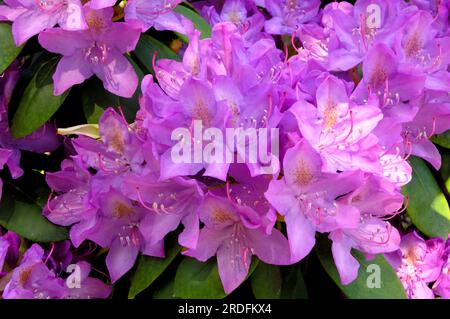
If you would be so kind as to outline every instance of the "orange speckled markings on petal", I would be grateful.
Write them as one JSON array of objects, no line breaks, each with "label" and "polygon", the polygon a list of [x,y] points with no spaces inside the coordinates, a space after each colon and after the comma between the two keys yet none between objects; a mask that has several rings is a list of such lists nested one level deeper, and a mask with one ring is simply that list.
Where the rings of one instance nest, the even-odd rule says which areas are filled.
[{"label": "orange speckled markings on petal", "polygon": [[405,46],[406,55],[409,57],[415,57],[420,51],[422,47],[422,44],[419,35],[415,32],[407,39]]},{"label": "orange speckled markings on petal", "polygon": [[88,12],[85,12],[85,18],[86,22],[88,25],[90,30],[98,32],[106,28],[110,22],[111,21],[106,21],[99,16],[99,15],[94,12],[90,11],[86,11]]},{"label": "orange speckled markings on petal", "polygon": [[311,169],[308,164],[301,160],[297,166],[293,173],[294,181],[297,184],[303,186],[307,185],[313,180],[314,176]]},{"label": "orange speckled markings on petal", "polygon": [[385,81],[387,77],[386,71],[384,69],[381,64],[377,64],[377,65],[369,81],[372,86],[377,87],[380,85],[382,85]]},{"label": "orange speckled markings on petal", "polygon": [[117,202],[114,206],[114,208],[112,214],[115,218],[124,219],[122,218],[127,218],[133,215],[134,211],[134,209],[129,205],[123,202]]},{"label": "orange speckled markings on petal", "polygon": [[229,212],[225,210],[218,208],[219,209],[215,209],[212,215],[213,220],[218,224],[222,224],[229,221],[233,221],[232,214]]},{"label": "orange speckled markings on petal", "polygon": [[335,103],[329,102],[325,110],[324,116],[323,121],[324,119],[324,125],[326,129],[331,129],[336,123],[338,118],[337,107]]},{"label": "orange speckled markings on petal", "polygon": [[32,267],[28,267],[20,271],[19,276],[19,280],[18,280],[20,285],[23,286],[26,284],[32,272]]},{"label": "orange speckled markings on petal", "polygon": [[193,113],[193,117],[196,119],[202,120],[207,126],[210,126],[212,121],[211,119],[211,115],[207,106],[205,102],[203,101],[198,101],[195,105],[192,111]]},{"label": "orange speckled markings on petal", "polygon": [[125,151],[125,144],[123,135],[120,132],[116,131],[112,137],[110,143],[110,147],[115,151],[120,154],[123,154]]}]

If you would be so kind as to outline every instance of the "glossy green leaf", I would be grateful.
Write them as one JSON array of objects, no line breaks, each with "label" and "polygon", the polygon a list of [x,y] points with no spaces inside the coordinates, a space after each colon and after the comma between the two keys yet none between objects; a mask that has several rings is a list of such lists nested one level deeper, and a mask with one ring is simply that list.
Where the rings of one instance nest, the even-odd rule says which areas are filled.
[{"label": "glossy green leaf", "polygon": [[110,93],[104,89],[101,81],[97,78],[90,78],[86,83],[83,88],[82,99],[83,110],[88,123],[93,124],[97,124],[101,116],[106,108],[112,106],[118,106],[120,103],[119,97],[115,95]]},{"label": "glossy green leaf", "polygon": [[449,130],[444,133],[437,135],[433,136],[431,139],[434,143],[446,148],[450,149],[450,130]]},{"label": "glossy green leaf", "polygon": [[[216,259],[212,258],[205,262],[200,262],[193,258],[185,257],[179,266],[175,277],[174,290],[173,295],[175,297],[187,299],[221,299],[227,296],[224,291],[220,279]],[[253,273],[259,262],[255,257],[252,260],[247,278]]]},{"label": "glossy green leaf", "polygon": [[446,239],[450,231],[450,209],[444,194],[440,188],[432,173],[423,160],[416,157],[411,157],[410,162],[413,169],[413,174],[411,182],[404,186],[402,191],[409,199],[407,208],[407,212],[413,223],[418,229],[428,236],[433,237],[439,236]]},{"label": "glossy green leaf", "polygon": [[138,260],[135,270],[131,277],[131,285],[128,296],[129,298],[133,298],[137,295],[143,291],[153,283],[163,272],[170,264],[175,258],[182,248],[174,240],[167,250],[165,258],[160,258],[152,257],[141,255]]},{"label": "glossy green leaf", "polygon": [[214,258],[212,258],[206,262],[200,262],[193,258],[185,257],[179,266],[175,278],[174,289],[173,293],[175,297],[190,299],[220,299],[225,297],[226,295],[222,287],[218,272],[217,264]]},{"label": "glossy green leaf", "polygon": [[7,23],[0,23],[0,74],[3,73],[19,54],[24,46],[16,47],[16,46],[12,36],[11,29],[11,25]]},{"label": "glossy green leaf", "polygon": [[250,278],[252,290],[254,295],[257,299],[279,299],[281,295],[282,283],[282,279],[280,270],[280,266],[270,265],[260,262],[259,264]]},{"label": "glossy green leaf", "polygon": [[302,271],[299,262],[298,264],[284,268],[283,280],[282,285],[281,295],[281,299],[308,299],[308,294],[306,284],[304,280]]},{"label": "glossy green leaf", "polygon": [[[381,254],[377,255],[374,259],[368,261],[362,253],[353,250],[353,256],[357,259],[360,264],[359,273],[357,279],[348,285],[342,285],[340,279],[336,266],[335,266],[331,251],[331,244],[329,240],[323,237],[316,243],[316,252],[322,265],[333,280],[347,297],[351,299],[405,299],[406,295],[403,286],[392,267]],[[377,275],[379,279],[379,287],[377,284]]]},{"label": "glossy green leaf", "polygon": [[32,133],[46,123],[62,105],[70,90],[59,96],[53,96],[53,82],[52,77],[56,67],[57,59],[52,59],[41,66],[28,85],[21,99],[17,110],[13,117],[11,130],[14,137],[17,138],[23,137]]},{"label": "glossy green leaf", "polygon": [[441,153],[442,159],[442,163],[440,171],[441,176],[444,182],[444,186],[446,189],[447,193],[450,193],[450,150],[443,150],[445,151]]},{"label": "glossy green leaf", "polygon": [[32,200],[19,190],[6,183],[4,184],[2,198],[0,205],[0,224],[7,229],[15,232],[25,238],[37,242],[46,242],[59,241],[68,239],[68,233],[66,228],[57,226],[48,221],[42,214],[42,208],[38,203],[43,201],[42,199]]},{"label": "glossy green leaf", "polygon": [[198,13],[193,10],[182,5],[179,5],[173,10],[181,14],[193,22],[195,28],[201,32],[201,39],[210,38],[211,36],[211,27]]},{"label": "glossy green leaf", "polygon": [[154,292],[152,296],[153,299],[177,299],[174,295],[174,278],[171,278],[171,279],[165,282],[155,291]]},{"label": "glossy green leaf", "polygon": [[180,57],[168,47],[163,43],[150,36],[146,34],[142,34],[134,52],[134,54],[139,61],[150,73],[154,74],[154,72],[152,64],[152,60],[155,52],[157,52],[156,60],[162,58],[175,60],[179,61]]}]

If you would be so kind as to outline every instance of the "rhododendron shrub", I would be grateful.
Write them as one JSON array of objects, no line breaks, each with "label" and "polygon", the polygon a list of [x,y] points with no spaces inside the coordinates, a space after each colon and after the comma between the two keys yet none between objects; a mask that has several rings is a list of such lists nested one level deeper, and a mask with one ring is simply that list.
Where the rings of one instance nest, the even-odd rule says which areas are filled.
[{"label": "rhododendron shrub", "polygon": [[3,0],[0,4],[0,197],[0,296],[4,299],[120,298],[223,298],[227,296],[269,298],[323,298],[326,288],[337,286],[343,294],[326,293],[330,298],[450,298],[450,1],[361,0],[346,2],[276,0],[170,1],[123,0],[53,1]]}]

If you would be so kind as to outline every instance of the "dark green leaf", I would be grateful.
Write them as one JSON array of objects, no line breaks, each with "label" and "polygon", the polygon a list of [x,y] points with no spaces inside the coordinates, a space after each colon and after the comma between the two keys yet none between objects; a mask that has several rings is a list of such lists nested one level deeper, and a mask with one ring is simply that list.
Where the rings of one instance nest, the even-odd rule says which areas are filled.
[{"label": "dark green leaf", "polygon": [[[173,295],[176,297],[187,299],[220,299],[226,296],[221,283],[215,258],[211,258],[206,262],[200,262],[193,258],[185,257],[179,266],[176,274]],[[253,258],[249,271],[248,277],[252,274],[259,262],[256,258]]]},{"label": "dark green leaf", "polygon": [[33,201],[20,191],[9,184],[5,183],[0,207],[0,225],[15,232],[25,238],[37,242],[44,242],[59,241],[68,239],[68,233],[66,229],[55,225],[49,222],[42,214],[42,207],[37,204],[37,202],[41,202],[42,200]]},{"label": "dark green leaf", "polygon": [[184,6],[180,5],[179,5],[173,10],[181,14],[193,22],[195,28],[201,32],[201,39],[210,38],[211,36],[211,26],[197,13],[193,10]]},{"label": "dark green leaf", "polygon": [[445,150],[441,152],[442,160],[442,165],[440,171],[442,178],[444,182],[444,187],[446,188],[447,192],[450,192],[450,150]]},{"label": "dark green leaf", "polygon": [[[321,238],[316,245],[316,252],[322,265],[333,280],[348,298],[353,299],[405,299],[406,295],[402,284],[398,278],[394,270],[381,254],[377,255],[373,260],[367,261],[362,253],[354,251],[353,254],[360,264],[359,274],[357,279],[348,285],[342,285],[340,279],[339,275],[332,256],[330,241],[325,238]],[[369,285],[374,283],[371,279],[378,274],[372,268],[379,269],[380,288]]]},{"label": "dark green leaf", "polygon": [[450,213],[449,206],[444,195],[432,173],[423,160],[416,157],[411,157],[410,160],[413,170],[412,181],[403,187],[403,193],[409,197],[407,212],[415,226],[421,231],[428,236],[433,237],[439,236],[446,239],[450,231]]},{"label": "dark green leaf", "polygon": [[307,299],[308,295],[306,285],[304,281],[303,274],[299,263],[290,267],[286,267],[284,276],[283,277],[281,296],[282,299]]},{"label": "dark green leaf", "polygon": [[155,51],[157,52],[156,59],[165,58],[179,61],[180,57],[168,47],[163,43],[146,34],[142,34],[134,52],[134,54],[142,65],[150,72],[154,74],[152,63],[153,56]]},{"label": "dark green leaf", "polygon": [[83,89],[82,97],[82,101],[84,113],[88,123],[91,124],[96,124],[99,120],[105,109],[111,106],[115,106],[119,105],[119,97],[115,95],[110,93],[104,89],[101,81],[97,78],[90,78],[87,82]]},{"label": "dark green leaf", "polygon": [[450,149],[450,130],[449,130],[444,133],[437,135],[436,135],[431,138],[434,143],[446,148]]},{"label": "dark green leaf", "polygon": [[257,299],[279,299],[281,294],[282,281],[281,274],[279,266],[270,265],[260,262],[259,264],[250,278],[252,290],[254,295]]},{"label": "dark green leaf", "polygon": [[16,47],[16,46],[11,33],[11,25],[6,23],[0,23],[0,74],[3,73],[19,54],[24,46]]},{"label": "dark green leaf", "polygon": [[63,103],[69,92],[69,89],[63,94],[59,96],[53,96],[53,83],[52,76],[55,70],[57,59],[53,59],[42,65],[26,88],[20,101],[19,106],[12,120],[12,127],[11,129],[14,137],[17,138],[23,137],[32,133],[46,123],[60,107]]},{"label": "dark green leaf", "polygon": [[166,253],[166,258],[160,258],[152,257],[141,255],[138,260],[136,268],[131,277],[131,285],[128,297],[133,299],[137,295],[148,287],[158,278],[174,259],[180,251],[181,247],[174,240],[170,246]]},{"label": "dark green leaf", "polygon": [[189,299],[220,299],[225,297],[226,295],[222,287],[218,272],[217,264],[214,258],[203,263],[196,260],[193,258],[185,257],[179,266],[176,274],[174,286],[174,296],[177,297]]},{"label": "dark green leaf", "polygon": [[176,299],[173,292],[174,290],[174,278],[172,277],[173,278],[167,281],[153,293],[152,298],[155,299]]}]

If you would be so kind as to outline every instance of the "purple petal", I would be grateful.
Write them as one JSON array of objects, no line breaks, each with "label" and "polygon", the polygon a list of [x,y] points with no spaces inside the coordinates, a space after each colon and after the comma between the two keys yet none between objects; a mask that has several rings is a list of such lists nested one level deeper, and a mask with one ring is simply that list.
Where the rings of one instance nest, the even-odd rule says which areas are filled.
[{"label": "purple petal", "polygon": [[68,89],[72,87],[73,85],[82,83],[93,75],[90,65],[86,61],[82,52],[78,51],[71,56],[64,56],[60,61],[53,76],[54,86],[54,93],[56,96],[64,93]]},{"label": "purple petal", "polygon": [[286,265],[291,264],[291,259],[289,245],[288,241],[281,232],[276,229],[273,229],[270,235],[267,235],[263,229],[260,228],[258,229],[247,230],[247,232],[251,247],[254,249],[254,254],[258,256],[259,259],[268,264],[279,265]]},{"label": "purple petal", "polygon": [[285,222],[286,220],[288,238],[290,246],[292,263],[299,261],[309,254],[315,244],[315,229],[311,224],[305,217],[301,211],[297,213],[291,213],[285,216]]},{"label": "purple petal", "polygon": [[58,53],[67,56],[73,55],[79,49],[83,49],[89,47],[91,41],[87,33],[80,31],[68,31],[57,28],[53,28],[40,33],[38,38],[40,43],[42,47],[51,52]]},{"label": "purple petal", "polygon": [[132,268],[136,260],[137,256],[139,252],[139,248],[132,244],[130,245],[123,245],[118,237],[113,242],[111,246],[110,250],[106,258],[106,264],[110,274],[112,283],[114,283]]},{"label": "purple petal", "polygon": [[57,22],[57,17],[53,17],[50,15],[43,14],[38,11],[27,11],[22,14],[16,18],[13,24],[12,29],[12,33],[17,46],[21,45],[33,36],[38,34],[45,29],[53,27]]},{"label": "purple petal", "polygon": [[89,28],[84,18],[82,5],[79,0],[70,0],[67,4],[65,11],[62,15],[62,19],[58,23],[60,27],[66,30],[83,30]]},{"label": "purple petal", "polygon": [[332,252],[335,263],[340,276],[341,282],[344,285],[350,284],[352,282],[358,277],[358,271],[360,266],[358,261],[353,257],[351,253],[352,245],[352,241],[348,238],[341,232],[338,231],[331,234],[330,237],[333,241],[332,246]]},{"label": "purple petal", "polygon": [[160,241],[170,232],[176,230],[183,216],[175,214],[164,214],[160,215],[155,213],[149,213],[144,217],[139,226],[140,231],[145,240],[146,244],[150,245],[154,245]]},{"label": "purple petal", "polygon": [[227,294],[231,293],[235,289],[246,279],[250,265],[252,255],[248,248],[243,246],[240,241],[235,241],[232,237],[226,242],[220,246],[217,252],[217,258],[219,274],[224,290]]},{"label": "purple petal", "polygon": [[130,62],[119,52],[116,49],[112,49],[110,53],[109,60],[106,64],[102,64],[94,67],[94,73],[101,79],[106,90],[116,95],[128,98],[132,97],[138,85],[138,78],[134,69]]},{"label": "purple petal", "polygon": [[197,213],[190,213],[183,218],[182,222],[184,226],[183,232],[179,235],[178,240],[180,245],[184,247],[191,248],[195,248],[197,244],[199,235],[199,218]]},{"label": "purple petal", "polygon": [[205,227],[200,231],[198,243],[195,249],[189,249],[182,252],[183,255],[189,256],[195,258],[200,261],[205,262],[210,258],[215,255],[221,245],[231,236],[232,230],[229,228],[218,230]]},{"label": "purple petal", "polygon": [[96,10],[105,8],[110,7],[111,7],[116,4],[116,0],[91,0],[90,2],[90,6],[91,8]]}]

